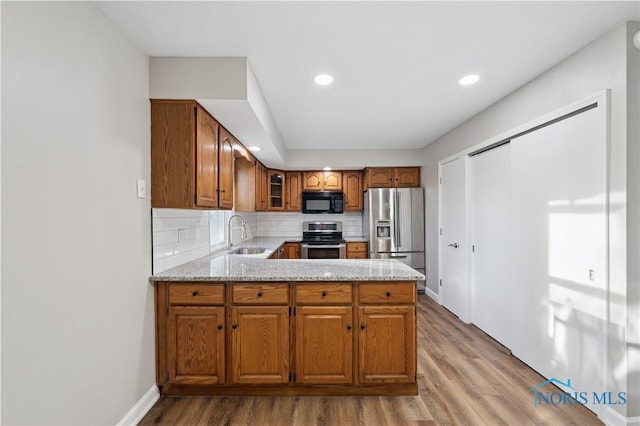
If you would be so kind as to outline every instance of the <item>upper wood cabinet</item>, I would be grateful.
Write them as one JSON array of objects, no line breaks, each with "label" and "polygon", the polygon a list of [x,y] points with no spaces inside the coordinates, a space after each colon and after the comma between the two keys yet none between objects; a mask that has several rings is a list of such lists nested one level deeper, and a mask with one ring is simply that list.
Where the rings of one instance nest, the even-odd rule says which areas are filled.
[{"label": "upper wood cabinet", "polygon": [[339,191],[343,189],[342,182],[342,172],[336,171],[312,171],[310,172],[303,172],[303,182],[302,189],[306,191],[311,191],[315,190],[320,191]]},{"label": "upper wood cabinet", "polygon": [[363,211],[363,173],[360,171],[345,171],[343,174],[344,198],[344,211]]},{"label": "upper wood cabinet", "polygon": [[286,202],[285,205],[285,209],[288,211],[295,211],[300,212],[302,208],[301,198],[302,186],[302,173],[298,172],[286,172],[285,179],[286,180],[285,197]]},{"label": "upper wood cabinet", "polygon": [[267,203],[268,192],[267,185],[267,170],[260,162],[256,161],[255,168],[255,211],[267,211],[268,204]]},{"label": "upper wood cabinet", "polygon": [[257,187],[256,178],[256,162],[248,160],[244,158],[236,158],[234,169],[234,209],[238,212],[251,212],[257,210],[257,198],[256,191]]},{"label": "upper wood cabinet", "polygon": [[[232,208],[233,200],[233,176],[233,155],[229,155],[229,144],[222,145],[223,155],[219,159],[219,133],[222,126],[194,101],[177,101],[151,100],[151,206],[159,208]],[[219,190],[225,191],[221,202]]]},{"label": "upper wood cabinet", "polygon": [[234,147],[238,142],[225,128],[220,126],[219,140],[218,161],[219,168],[218,173],[218,191],[219,197],[218,206],[222,208],[232,209],[234,200],[233,198],[234,170]]},{"label": "upper wood cabinet", "polygon": [[420,187],[420,167],[373,167],[371,168],[366,168],[364,174],[365,188],[406,187]]},{"label": "upper wood cabinet", "polygon": [[286,207],[285,204],[285,188],[286,176],[285,172],[276,170],[268,170],[267,175],[267,186],[268,194],[267,201],[268,201],[267,210],[284,211]]}]

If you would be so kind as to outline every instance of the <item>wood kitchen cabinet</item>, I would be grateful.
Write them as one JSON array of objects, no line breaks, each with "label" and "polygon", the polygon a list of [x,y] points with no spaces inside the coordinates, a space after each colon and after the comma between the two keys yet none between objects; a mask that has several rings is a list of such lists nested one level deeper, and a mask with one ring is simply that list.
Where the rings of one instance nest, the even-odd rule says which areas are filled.
[{"label": "wood kitchen cabinet", "polygon": [[267,175],[267,185],[268,195],[267,199],[268,203],[267,209],[270,211],[284,211],[286,207],[285,204],[285,194],[286,190],[285,185],[285,172],[276,170],[268,170]]},{"label": "wood kitchen cabinet", "polygon": [[400,283],[393,285],[389,283],[368,283],[361,285],[359,294],[360,304],[358,315],[359,363],[359,379],[361,383],[413,383],[416,379],[416,328],[415,307],[416,289],[414,283]]},{"label": "wood kitchen cabinet", "polygon": [[343,189],[342,182],[342,172],[338,171],[305,171],[303,174],[303,185],[302,189],[306,191],[340,191]]},{"label": "wood kitchen cabinet", "polygon": [[353,352],[354,336],[352,300],[352,285],[348,283],[298,283],[295,287],[297,311],[295,316],[296,320],[295,354],[296,358],[296,383],[307,384],[342,384],[353,383],[353,374],[354,356]]},{"label": "wood kitchen cabinet", "polygon": [[162,395],[198,394],[205,395],[398,395],[417,394],[416,367],[415,281],[381,282],[307,282],[157,282],[155,287],[156,309],[156,362],[157,382]]},{"label": "wood kitchen cabinet", "polygon": [[285,187],[285,201],[286,199],[285,207],[286,211],[295,211],[300,212],[302,209],[301,195],[302,191],[302,172],[286,172],[285,177],[286,184]]},{"label": "wood kitchen cabinet", "polygon": [[282,259],[300,259],[301,255],[301,244],[296,242],[288,242],[284,244]]},{"label": "wood kitchen cabinet", "polygon": [[364,259],[368,258],[368,243],[365,241],[361,242],[347,242],[346,245],[347,254],[346,255],[347,259]]},{"label": "wood kitchen cabinet", "polygon": [[178,384],[205,385],[219,385],[225,383],[225,324],[224,287],[220,285],[210,286],[186,283],[177,283],[169,285],[166,332],[167,346],[167,374],[166,379],[171,383]]},{"label": "wood kitchen cabinet", "polygon": [[219,208],[232,209],[234,204],[233,192],[234,188],[234,147],[239,143],[224,127],[220,127],[219,134],[219,142],[218,163],[219,167],[218,188],[219,199],[218,204]]},{"label": "wood kitchen cabinet", "polygon": [[258,161],[256,161],[255,168],[255,211],[268,211],[268,204],[267,199],[268,195],[267,182],[268,179],[267,174],[267,169]]},{"label": "wood kitchen cabinet", "polygon": [[297,308],[296,319],[296,383],[309,384],[340,384],[353,382],[353,319],[352,308],[345,306],[303,306]]},{"label": "wood kitchen cabinet", "polygon": [[366,168],[364,172],[364,178],[365,188],[380,188],[403,187],[420,187],[420,167],[373,167],[371,168]]},{"label": "wood kitchen cabinet", "polygon": [[289,340],[289,308],[288,283],[272,283],[259,284],[235,284],[232,289],[232,301],[234,305],[231,310],[231,370],[231,381],[235,384],[264,384],[289,383],[289,355],[290,351]]},{"label": "wood kitchen cabinet", "polygon": [[[221,125],[195,101],[151,100],[151,207],[162,208],[204,209],[223,208],[231,208],[233,201],[233,157],[231,144],[231,155],[229,155],[229,143],[223,143],[221,157],[219,136]],[[224,190],[222,200],[219,192]]]},{"label": "wood kitchen cabinet", "polygon": [[360,171],[345,171],[343,174],[344,198],[344,211],[363,211],[363,173]]}]

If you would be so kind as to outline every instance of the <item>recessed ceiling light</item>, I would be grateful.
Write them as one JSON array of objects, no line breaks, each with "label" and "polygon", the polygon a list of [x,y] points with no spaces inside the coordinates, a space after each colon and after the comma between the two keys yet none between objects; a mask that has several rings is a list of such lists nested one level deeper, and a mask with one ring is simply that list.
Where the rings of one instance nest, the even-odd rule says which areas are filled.
[{"label": "recessed ceiling light", "polygon": [[262,148],[258,146],[249,146],[248,149],[253,152],[256,152],[261,150]]},{"label": "recessed ceiling light", "polygon": [[320,74],[315,76],[314,80],[316,84],[321,85],[328,85],[332,83],[333,82],[333,78],[331,75],[327,74]]},{"label": "recessed ceiling light", "polygon": [[327,166],[323,167],[324,172],[325,171],[329,171],[333,169],[332,168],[328,166]]},{"label": "recessed ceiling light", "polygon": [[459,79],[458,83],[461,85],[470,85],[475,83],[479,81],[479,76],[476,74],[471,74],[463,77]]}]

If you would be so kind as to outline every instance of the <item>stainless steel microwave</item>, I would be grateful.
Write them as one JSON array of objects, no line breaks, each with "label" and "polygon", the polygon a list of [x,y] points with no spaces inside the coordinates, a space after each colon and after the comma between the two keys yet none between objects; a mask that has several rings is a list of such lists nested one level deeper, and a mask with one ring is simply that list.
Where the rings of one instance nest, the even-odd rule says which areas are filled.
[{"label": "stainless steel microwave", "polygon": [[312,214],[325,213],[343,213],[344,195],[342,191],[302,191],[302,213]]}]

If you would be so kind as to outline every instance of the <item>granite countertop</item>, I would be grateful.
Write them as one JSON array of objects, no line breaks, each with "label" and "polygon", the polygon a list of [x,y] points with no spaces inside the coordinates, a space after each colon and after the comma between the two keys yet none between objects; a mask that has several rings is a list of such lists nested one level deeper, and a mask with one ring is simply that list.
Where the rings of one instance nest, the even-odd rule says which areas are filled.
[{"label": "granite countertop", "polygon": [[225,252],[216,254],[212,254],[151,276],[149,280],[154,281],[391,281],[398,280],[402,281],[423,280],[425,276],[397,260],[389,259],[333,259],[329,260],[283,259],[267,259],[270,254],[286,241],[291,241],[291,238],[255,238],[246,242],[233,246],[233,248],[246,247],[265,247],[268,251],[254,255],[232,255]]}]

